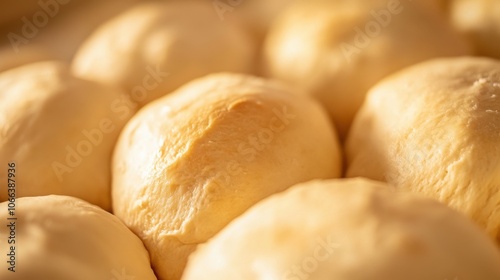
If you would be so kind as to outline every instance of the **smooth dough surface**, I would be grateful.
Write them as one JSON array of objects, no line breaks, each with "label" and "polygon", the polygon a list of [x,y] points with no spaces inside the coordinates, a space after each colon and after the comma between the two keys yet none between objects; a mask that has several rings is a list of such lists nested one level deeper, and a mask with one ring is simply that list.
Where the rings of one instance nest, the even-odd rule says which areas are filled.
[{"label": "smooth dough surface", "polygon": [[464,213],[481,225],[492,238],[500,242],[500,62],[494,59],[465,57],[463,58],[437,59],[416,65],[397,73],[381,82],[371,90],[364,105],[357,116],[347,141],[348,177],[361,176],[386,181],[404,190],[420,193],[439,200]]},{"label": "smooth dough surface", "polygon": [[[0,247],[0,252],[4,260],[10,259],[10,246],[15,246],[15,264],[3,262],[0,272],[0,279],[9,280],[25,280],[29,279],[52,280],[111,280],[131,279],[152,280],[157,280],[151,268],[148,254],[140,239],[129,230],[118,218],[98,207],[76,198],[65,196],[51,195],[47,196],[20,198],[16,200],[15,225],[11,225],[16,234],[11,234],[11,228],[0,230],[0,236],[6,243]],[[8,212],[8,202],[1,202],[0,207],[0,220],[10,222]],[[11,265],[15,265],[15,273],[6,269]],[[11,244],[7,244],[7,240],[15,240]]]},{"label": "smooth dough surface", "polygon": [[494,0],[450,0],[450,17],[454,27],[465,34],[472,42],[478,55],[488,56],[500,59],[500,1]]},{"label": "smooth dough surface", "polygon": [[180,279],[189,254],[195,250],[198,244],[205,242],[233,219],[257,202],[296,183],[316,178],[335,178],[341,175],[341,156],[333,127],[320,105],[280,84],[251,76],[221,73],[212,75],[193,81],[172,94],[147,105],[128,123],[118,142],[114,155],[112,196],[114,213],[124,221],[144,242],[150,253],[155,271],[160,279]]},{"label": "smooth dough surface", "polygon": [[226,71],[246,73],[254,70],[256,45],[238,24],[230,24],[220,21],[211,3],[203,1],[172,1],[139,4],[101,26],[82,46],[76,55],[72,68],[76,75],[120,86],[141,106],[170,92],[193,79],[215,72]]},{"label": "smooth dough surface", "polygon": [[493,280],[500,279],[500,255],[495,246],[481,230],[464,216],[433,200],[411,195],[394,192],[388,185],[365,179],[352,179],[313,181],[301,184],[261,201],[231,223],[207,243],[201,246],[190,258],[183,280],[227,280],[232,279],[265,280],[272,279],[295,280],[299,279],[322,280],[340,279],[345,280],[376,280],[399,279],[415,280],[430,279],[472,279]]},{"label": "smooth dough surface", "polygon": [[410,65],[435,57],[465,55],[470,53],[470,49],[465,40],[457,35],[445,21],[443,17],[428,11],[429,9],[411,2],[394,0],[382,1],[313,0],[311,1],[298,1],[283,14],[272,26],[265,44],[264,57],[264,71],[267,76],[284,80],[297,85],[316,98],[326,107],[337,127],[341,136],[345,136],[356,112],[360,107],[369,88],[385,76]]},{"label": "smooth dough surface", "polygon": [[[18,175],[17,180],[19,187],[17,191],[17,197],[57,194],[75,196],[97,205],[107,210],[111,208],[110,194],[111,180],[111,153],[120,131],[135,110],[135,105],[131,102],[126,102],[126,95],[117,89],[73,77],[65,64],[53,61],[30,64],[0,73],[0,160],[6,164],[12,161],[16,162]],[[0,191],[0,201],[6,201],[8,193]],[[0,175],[3,179],[7,177],[7,168],[1,168]]]}]

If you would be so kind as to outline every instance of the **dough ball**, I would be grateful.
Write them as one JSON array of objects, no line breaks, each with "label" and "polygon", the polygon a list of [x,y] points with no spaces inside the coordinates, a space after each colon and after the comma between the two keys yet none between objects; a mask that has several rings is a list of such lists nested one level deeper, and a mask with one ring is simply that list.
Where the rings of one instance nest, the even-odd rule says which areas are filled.
[{"label": "dough ball", "polygon": [[231,223],[205,245],[201,246],[190,258],[183,280],[205,279],[209,280],[230,279],[253,280],[284,279],[295,280],[299,279],[322,280],[338,279],[347,280],[376,280],[399,279],[413,280],[432,279],[472,279],[493,280],[500,279],[500,255],[493,243],[471,222],[460,214],[433,200],[393,192],[387,185],[364,179],[346,179],[342,180],[314,181],[295,186],[283,193],[272,196],[257,204]]},{"label": "dough ball", "polygon": [[322,102],[329,112],[341,135],[345,136],[353,118],[363,101],[367,90],[383,77],[412,64],[435,57],[464,55],[469,53],[469,45],[453,31],[442,18],[411,2],[394,0],[382,1],[310,0],[312,1],[298,1],[275,22],[266,40],[264,59],[265,71],[268,76],[281,79],[297,85]]},{"label": "dough ball", "polygon": [[453,25],[470,39],[476,50],[477,54],[485,56],[490,56],[496,58],[500,58],[500,1],[496,0],[452,0],[450,3],[450,12]]},{"label": "dough ball", "polygon": [[436,199],[464,213],[481,225],[491,237],[500,242],[500,133],[500,62],[492,59],[466,57],[460,58],[437,59],[410,67],[382,81],[371,90],[364,105],[357,115],[346,144],[348,164],[347,177],[361,176],[386,181],[404,190],[420,193]]},{"label": "dough ball", "polygon": [[[110,194],[111,178],[110,169],[111,153],[120,131],[135,110],[134,104],[126,99],[126,95],[116,89],[74,77],[69,74],[69,67],[62,63],[54,62],[41,62],[8,70],[0,74],[0,162],[6,163],[14,161],[18,167],[17,183],[19,187],[17,193],[18,197],[57,194],[75,196],[102,207],[107,210],[111,209]],[[0,177],[6,178],[7,168],[0,168]],[[0,192],[0,201],[7,200],[7,192]]]},{"label": "dough ball", "polygon": [[224,71],[241,72],[252,72],[256,45],[238,25],[221,22],[218,18],[211,3],[194,1],[168,2],[145,3],[136,6],[101,26],[82,46],[76,55],[72,68],[76,75],[120,86],[130,94],[131,98],[141,106],[172,91],[195,78],[214,72]]},{"label": "dough ball", "polygon": [[[13,217],[8,214],[8,202],[0,203],[0,218],[3,224],[0,233],[1,240],[6,243],[0,246],[0,251],[3,260],[0,272],[0,278],[8,280],[43,279],[58,280],[92,280],[128,279],[157,280],[151,268],[148,254],[140,239],[135,235],[116,217],[98,207],[73,197],[51,195],[47,196],[21,198],[16,200],[15,220],[7,220]],[[11,246],[15,246],[15,250],[11,251]],[[9,271],[10,266],[15,272]],[[12,257],[16,258],[11,264]]]},{"label": "dough ball", "polygon": [[335,133],[327,115],[319,105],[310,99],[293,94],[290,89],[277,83],[249,76],[234,74],[213,74],[189,83],[174,93],[144,107],[126,126],[118,141],[113,160],[113,210],[144,242],[150,253],[155,271],[160,279],[180,279],[188,256],[200,243],[204,243],[232,220],[258,201],[270,195],[284,190],[294,184],[316,178],[332,178],[341,176],[341,157]]}]

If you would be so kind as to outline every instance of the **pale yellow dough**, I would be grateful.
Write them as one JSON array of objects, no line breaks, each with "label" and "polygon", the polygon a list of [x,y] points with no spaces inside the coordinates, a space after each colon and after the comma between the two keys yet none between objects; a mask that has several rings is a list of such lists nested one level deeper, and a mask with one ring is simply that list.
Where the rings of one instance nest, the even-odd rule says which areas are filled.
[{"label": "pale yellow dough", "polygon": [[[134,279],[147,280],[157,280],[151,268],[148,254],[140,239],[136,236],[116,217],[98,207],[73,197],[52,195],[48,196],[20,198],[16,200],[15,220],[6,220],[13,217],[8,214],[8,202],[0,203],[0,218],[2,222],[0,237],[4,244],[0,248],[0,253],[2,257],[2,268],[0,272],[0,279],[11,280],[45,279],[50,280],[130,280]],[[7,263],[12,257],[7,254],[14,255],[13,263]],[[16,246],[13,254],[10,246]],[[15,273],[7,269],[12,266]]]},{"label": "pale yellow dough", "polygon": [[356,112],[361,105],[368,89],[385,76],[412,64],[436,57],[464,55],[470,53],[469,47],[463,38],[459,37],[447,24],[444,18],[428,11],[429,9],[408,1],[391,0],[383,1],[313,0],[309,1],[298,1],[287,10],[272,26],[266,41],[264,56],[264,71],[267,76],[284,80],[297,85],[322,102],[329,112],[341,135],[345,136]]},{"label": "pale yellow dough", "polygon": [[379,280],[400,279],[411,280],[434,279],[439,280],[470,279],[493,280],[500,279],[500,255],[495,246],[479,228],[462,215],[433,200],[395,192],[385,184],[364,179],[345,179],[341,180],[314,181],[297,185],[284,192],[263,200],[236,219],[191,256],[183,280],[223,280],[227,279],[252,280],[266,280],[270,279],[291,280],[307,279],[312,280]]},{"label": "pale yellow dough", "polygon": [[240,26],[223,22],[219,20],[210,2],[200,1],[175,1],[167,2],[143,3],[132,8],[101,26],[82,46],[76,55],[72,68],[76,75],[120,86],[129,93],[133,100],[142,105],[169,93],[185,83],[202,76],[218,71],[245,72],[253,71],[256,45]]},{"label": "pale yellow dough", "polygon": [[453,25],[470,39],[474,46],[478,55],[489,56],[500,59],[500,1],[496,0],[450,0],[450,15]]},{"label": "pale yellow dough", "polygon": [[[110,169],[111,153],[120,131],[135,110],[135,105],[131,102],[126,102],[126,95],[117,89],[108,87],[71,76],[68,65],[56,62],[40,62],[9,70],[0,74],[0,161],[6,165],[12,161],[16,163],[18,175],[16,179],[19,186],[17,192],[18,197],[57,194],[75,196],[100,206],[108,211],[111,207],[110,196],[111,178]],[[0,177],[6,178],[8,168],[0,168]],[[0,191],[0,202],[7,199],[7,191]]]},{"label": "pale yellow dough", "polygon": [[401,189],[423,194],[436,199],[464,213],[477,222],[494,240],[500,241],[500,62],[492,59],[465,57],[466,58],[438,59],[413,66],[389,77],[374,87],[368,95],[365,103],[357,116],[347,141],[348,177],[362,176],[389,182]]},{"label": "pale yellow dough", "polygon": [[112,197],[114,213],[119,217],[143,240],[151,255],[153,267],[160,279],[180,279],[188,256],[200,243],[204,243],[232,220],[258,201],[270,195],[284,190],[294,184],[316,178],[335,178],[341,175],[341,157],[335,133],[326,113],[318,104],[308,98],[293,94],[292,90],[280,84],[254,77],[234,74],[214,74],[191,82],[172,94],[147,105],[129,122],[120,137],[114,152]]}]

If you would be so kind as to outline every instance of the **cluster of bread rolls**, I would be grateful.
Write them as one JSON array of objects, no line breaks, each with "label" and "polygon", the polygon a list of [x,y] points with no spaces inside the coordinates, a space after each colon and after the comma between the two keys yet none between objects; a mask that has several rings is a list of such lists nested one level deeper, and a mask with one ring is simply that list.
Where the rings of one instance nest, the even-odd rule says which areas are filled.
[{"label": "cluster of bread rolls", "polygon": [[193,280],[203,279],[294,280],[316,279],[500,280],[500,59],[500,2],[493,0],[313,0],[307,1],[285,0],[153,0],[101,1],[32,0],[21,3],[0,3],[0,165],[0,176],[9,187],[0,186],[0,241],[0,279]]}]

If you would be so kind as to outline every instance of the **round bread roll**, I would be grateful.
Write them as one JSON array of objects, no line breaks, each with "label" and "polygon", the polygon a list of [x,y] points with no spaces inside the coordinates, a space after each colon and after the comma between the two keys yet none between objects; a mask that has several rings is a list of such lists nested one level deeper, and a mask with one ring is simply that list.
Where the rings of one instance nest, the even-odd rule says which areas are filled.
[{"label": "round bread roll", "polygon": [[361,176],[386,181],[402,189],[424,194],[430,197],[437,199],[466,214],[483,227],[490,236],[500,242],[500,135],[500,62],[492,59],[464,57],[466,58],[438,59],[416,65],[387,78],[372,89],[356,118],[346,144],[348,164],[347,177]]},{"label": "round bread roll", "polygon": [[463,55],[470,53],[469,46],[447,24],[442,18],[409,1],[390,0],[386,1],[347,1],[313,0],[309,1],[298,1],[287,10],[273,25],[266,40],[264,59],[264,71],[267,76],[284,80],[297,85],[322,102],[329,112],[342,137],[346,134],[353,118],[363,101],[367,90],[379,80],[389,74],[412,64],[434,57]]},{"label": "round bread roll", "polygon": [[450,3],[450,11],[452,23],[457,29],[465,34],[472,42],[476,50],[477,54],[491,57],[500,58],[500,1],[496,0],[452,0]]},{"label": "round bread roll", "polygon": [[331,178],[341,176],[341,157],[335,133],[324,110],[312,100],[291,93],[288,88],[276,83],[249,76],[234,74],[214,74],[189,83],[174,93],[144,107],[126,126],[116,146],[113,162],[113,210],[144,242],[150,253],[154,270],[160,279],[180,279],[189,254],[195,250],[198,244],[205,242],[236,217],[258,201],[270,195],[283,190],[296,183],[316,178]]},{"label": "round bread roll", "polygon": [[13,280],[39,279],[62,280],[125,280],[130,279],[157,280],[151,268],[148,254],[140,239],[136,236],[116,217],[98,207],[73,197],[53,195],[49,196],[18,198],[15,203],[14,217],[8,214],[9,201],[0,203],[0,219],[7,224],[7,231],[4,227],[0,232],[0,236],[5,243],[0,248],[0,252],[4,259],[0,273],[0,279]]},{"label": "round bread roll", "polygon": [[299,279],[322,280],[338,279],[347,280],[375,280],[398,279],[416,280],[429,279],[472,279],[493,280],[500,279],[500,255],[495,246],[479,228],[460,214],[433,200],[393,192],[384,184],[364,179],[346,179],[342,180],[314,181],[295,186],[283,193],[272,196],[257,204],[231,223],[205,245],[201,246],[190,258],[183,280],[205,279],[210,280],[228,279],[255,280],[280,279],[295,280]]},{"label": "round bread roll", "polygon": [[[8,70],[0,74],[0,163],[15,162],[19,175],[16,179],[19,186],[17,193],[18,197],[57,194],[75,196],[97,205],[107,210],[111,208],[110,195],[111,179],[110,169],[111,153],[120,131],[135,110],[134,103],[126,101],[127,96],[118,90],[71,76],[68,65],[56,62],[41,62]],[[0,177],[6,178],[7,168],[0,168]],[[0,192],[0,201],[7,200],[7,192]]]},{"label": "round bread roll", "polygon": [[194,1],[162,2],[140,4],[103,25],[84,43],[76,55],[72,68],[76,75],[120,86],[128,92],[133,100],[141,106],[172,91],[195,78],[217,71],[247,72],[252,71],[255,58],[255,45],[249,37],[238,25],[223,23],[218,19],[211,3]]}]

